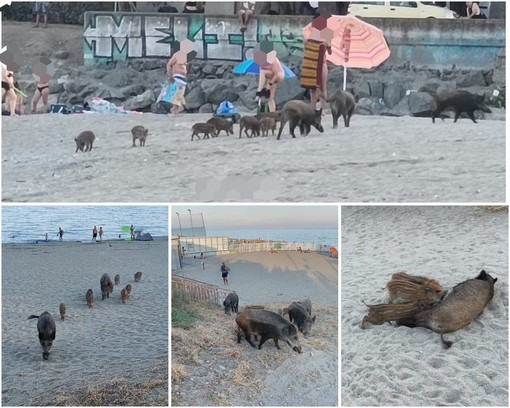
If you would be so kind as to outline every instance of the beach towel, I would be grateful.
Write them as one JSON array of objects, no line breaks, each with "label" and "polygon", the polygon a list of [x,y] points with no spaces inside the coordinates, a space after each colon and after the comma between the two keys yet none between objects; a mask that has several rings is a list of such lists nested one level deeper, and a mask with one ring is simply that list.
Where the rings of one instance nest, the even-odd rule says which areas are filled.
[{"label": "beach towel", "polygon": [[185,100],[184,97],[186,88],[186,84],[185,78],[177,75],[175,75],[173,84],[168,81],[163,84],[163,87],[157,100],[157,103],[161,101],[170,103],[176,106],[181,106],[185,104]]},{"label": "beach towel", "polygon": [[325,55],[326,47],[322,42],[310,39],[304,42],[304,59],[301,74],[301,80],[300,78],[301,87],[311,89],[317,88],[321,86],[322,78],[322,71]]}]

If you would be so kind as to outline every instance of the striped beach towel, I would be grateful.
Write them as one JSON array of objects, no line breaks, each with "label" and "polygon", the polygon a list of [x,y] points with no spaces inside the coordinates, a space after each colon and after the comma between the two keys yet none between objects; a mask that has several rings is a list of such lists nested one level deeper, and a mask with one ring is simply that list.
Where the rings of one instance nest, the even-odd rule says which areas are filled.
[{"label": "striped beach towel", "polygon": [[322,70],[325,56],[326,46],[321,41],[310,39],[304,42],[304,59],[301,74],[300,82],[302,87],[311,89],[320,87],[322,80]]}]

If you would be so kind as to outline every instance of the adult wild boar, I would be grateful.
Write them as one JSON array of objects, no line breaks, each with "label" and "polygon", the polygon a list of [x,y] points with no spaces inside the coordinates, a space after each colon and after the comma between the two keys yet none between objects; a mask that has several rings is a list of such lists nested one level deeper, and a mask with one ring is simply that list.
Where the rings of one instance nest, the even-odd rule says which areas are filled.
[{"label": "adult wild boar", "polygon": [[466,91],[458,90],[453,93],[446,96],[437,95],[437,109],[432,112],[432,120],[435,124],[435,118],[440,116],[441,112],[447,108],[451,107],[455,110],[454,124],[463,112],[466,112],[469,117],[475,123],[477,123],[474,116],[474,110],[480,110],[487,113],[492,113],[483,100],[483,96],[476,95]]},{"label": "adult wild boar", "polygon": [[354,97],[351,93],[338,89],[328,101],[329,102],[333,118],[333,127],[335,130],[338,126],[338,118],[343,115],[344,123],[345,127],[349,127],[351,118],[353,114],[356,105]]},{"label": "adult wild boar", "polygon": [[44,311],[40,316],[32,315],[27,319],[38,318],[37,329],[38,327],[39,338],[40,344],[43,350],[43,359],[47,360],[54,340],[56,335],[56,326],[54,321],[50,313]]},{"label": "adult wild boar", "polygon": [[322,114],[322,110],[317,111],[309,104],[303,101],[291,100],[286,103],[283,108],[281,118],[280,127],[277,138],[278,141],[286,124],[289,121],[289,127],[292,137],[295,138],[294,129],[299,126],[301,135],[307,136],[310,131],[312,125],[323,134],[324,130],[321,124]]},{"label": "adult wild boar", "polygon": [[444,348],[449,348],[454,343],[444,340],[443,334],[455,331],[471,323],[476,317],[482,313],[485,307],[493,297],[494,293],[494,285],[497,280],[482,270],[476,278],[467,280],[455,286],[452,290],[441,302],[437,303],[431,308],[420,312],[408,318],[397,321],[397,325],[402,325],[410,327],[425,327],[441,334],[441,338]]},{"label": "adult wild boar", "polygon": [[289,320],[297,325],[298,329],[306,336],[309,334],[313,323],[315,322],[315,316],[312,318],[303,305],[294,301],[287,309],[289,316]]},{"label": "adult wild boar", "polygon": [[306,299],[302,301],[298,301],[297,303],[301,304],[307,311],[310,316],[312,315],[312,304],[310,300],[308,299]]},{"label": "adult wild boar", "polygon": [[239,299],[238,295],[234,292],[231,292],[226,298],[223,303],[224,308],[225,312],[226,313],[230,314],[230,312],[234,312],[237,313],[238,311],[238,307]]},{"label": "adult wild boar", "polygon": [[109,294],[113,292],[113,286],[112,282],[108,273],[104,273],[101,278],[100,281],[101,290],[102,296],[102,300],[106,299],[104,298],[109,298]]},{"label": "adult wild boar", "polygon": [[[277,341],[283,340],[296,352],[301,353],[301,346],[299,342],[297,329],[293,324],[278,314],[273,312],[262,309],[257,309],[245,308],[237,316],[235,320],[240,329],[244,334],[246,339],[252,347],[256,347],[251,338],[252,335],[258,335],[260,338],[258,349],[261,349],[262,345],[269,339],[273,339],[277,349],[281,349]],[[239,330],[237,337],[237,342],[240,343],[241,339],[241,334]]]}]

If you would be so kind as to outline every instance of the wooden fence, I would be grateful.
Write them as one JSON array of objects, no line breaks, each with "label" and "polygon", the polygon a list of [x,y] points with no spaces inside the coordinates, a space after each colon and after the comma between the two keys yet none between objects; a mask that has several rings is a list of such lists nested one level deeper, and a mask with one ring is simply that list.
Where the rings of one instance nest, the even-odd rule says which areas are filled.
[{"label": "wooden fence", "polygon": [[218,286],[190,279],[172,275],[172,288],[177,288],[193,299],[205,301],[221,305],[231,291],[225,290],[218,287]]}]

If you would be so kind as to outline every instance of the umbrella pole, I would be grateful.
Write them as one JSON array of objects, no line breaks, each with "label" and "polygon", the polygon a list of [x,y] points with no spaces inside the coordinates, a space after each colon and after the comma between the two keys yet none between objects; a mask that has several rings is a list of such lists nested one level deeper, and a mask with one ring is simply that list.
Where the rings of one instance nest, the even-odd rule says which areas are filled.
[{"label": "umbrella pole", "polygon": [[346,67],[344,66],[343,84],[343,89],[345,92],[346,88]]}]

